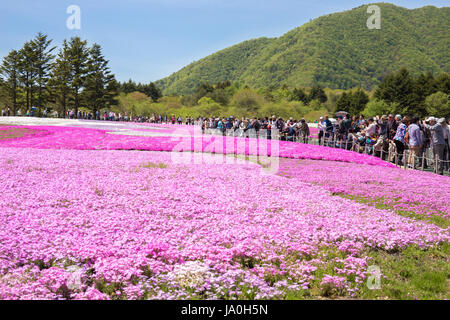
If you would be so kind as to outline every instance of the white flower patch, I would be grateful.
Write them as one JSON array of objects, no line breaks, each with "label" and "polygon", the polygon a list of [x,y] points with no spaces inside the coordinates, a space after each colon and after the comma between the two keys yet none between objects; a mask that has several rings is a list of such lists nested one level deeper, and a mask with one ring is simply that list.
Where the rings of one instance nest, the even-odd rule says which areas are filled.
[{"label": "white flower patch", "polygon": [[170,277],[177,282],[181,286],[186,287],[197,288],[203,285],[208,278],[212,275],[209,266],[199,261],[189,261],[183,264],[176,265]]}]

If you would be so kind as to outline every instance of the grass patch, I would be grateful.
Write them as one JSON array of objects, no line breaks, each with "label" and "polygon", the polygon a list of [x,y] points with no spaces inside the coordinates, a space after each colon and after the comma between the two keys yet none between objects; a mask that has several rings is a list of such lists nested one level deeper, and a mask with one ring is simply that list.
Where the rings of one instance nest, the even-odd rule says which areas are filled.
[{"label": "grass patch", "polygon": [[334,195],[360,203],[361,203],[376,207],[378,209],[387,210],[391,210],[402,216],[413,219],[418,221],[422,221],[437,225],[442,228],[446,228],[450,227],[450,220],[440,216],[434,215],[429,216],[424,214],[418,214],[414,211],[399,210],[392,207],[388,205],[386,205],[383,199],[372,199],[365,197],[353,195],[349,195],[340,193],[336,194],[336,193],[332,195]]},{"label": "grass patch", "polygon": [[149,162],[140,165],[140,168],[145,168],[150,169],[154,168],[165,169],[169,166],[168,165],[164,163],[157,163]]},{"label": "grass patch", "polygon": [[7,140],[19,138],[23,137],[28,134],[33,132],[34,131],[28,128],[8,128],[5,130],[0,130],[0,141],[3,140]]},{"label": "grass patch", "polygon": [[372,251],[367,254],[373,258],[373,265],[378,265],[381,269],[383,276],[381,283],[381,289],[377,290],[370,290],[364,285],[361,294],[362,298],[369,299],[399,299],[404,300],[417,299],[421,300],[450,299],[450,244],[447,242],[430,249],[425,250],[412,246],[397,254],[391,254],[381,251]]}]

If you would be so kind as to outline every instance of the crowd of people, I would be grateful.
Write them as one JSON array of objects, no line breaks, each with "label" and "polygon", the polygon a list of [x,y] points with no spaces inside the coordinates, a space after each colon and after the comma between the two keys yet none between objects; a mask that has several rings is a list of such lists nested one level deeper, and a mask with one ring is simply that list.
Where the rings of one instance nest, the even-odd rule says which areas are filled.
[{"label": "crowd of people", "polygon": [[[450,131],[449,127],[450,119],[429,117],[423,120],[416,116],[412,117],[397,115],[384,115],[366,119],[362,116],[352,118],[348,115],[339,116],[335,125],[331,124],[327,117],[321,118],[318,124],[319,132],[319,144],[328,142],[335,143],[340,147],[359,152],[365,152],[400,165],[405,165],[411,168],[415,168],[419,166],[428,167],[427,151],[431,149],[433,154],[433,161],[436,162],[437,172],[442,175],[445,170],[449,170],[450,141],[449,143]],[[408,158],[404,159],[404,154],[407,149]]]},{"label": "crowd of people", "polygon": [[[363,116],[352,117],[348,114],[341,114],[335,119],[331,119],[327,116],[322,117],[317,121],[318,133],[318,144],[336,148],[340,148],[373,155],[402,166],[427,169],[431,162],[426,154],[431,150],[437,173],[442,174],[450,169],[450,119],[430,117],[422,120],[418,117],[403,117],[399,115],[385,115],[367,119]],[[238,119],[233,117],[225,118],[199,118],[197,123],[201,126],[203,134],[208,133],[228,135],[240,137],[264,137],[268,139],[274,138],[273,132],[277,132],[277,139],[288,141],[295,141],[309,144],[311,135],[309,126],[305,119],[297,120],[293,119],[285,120],[272,116],[272,118],[246,118]],[[403,159],[406,153],[408,158]]]},{"label": "crowd of people", "polygon": [[[318,129],[318,144],[363,153],[367,153],[395,163],[413,168],[419,167],[426,169],[430,164],[427,154],[431,150],[437,173],[442,174],[450,169],[450,119],[429,117],[425,119],[391,114],[366,119],[363,115],[350,117],[348,113],[337,114],[337,120],[328,116],[321,117],[316,122]],[[169,115],[136,116],[132,117],[124,113],[116,113],[111,111],[95,112],[96,113],[68,110],[64,116],[68,119],[145,122],[152,123],[197,125],[201,126],[203,134],[211,133],[239,137],[253,137],[310,143],[311,134],[308,122],[303,119],[299,120],[291,118],[287,120],[275,116],[262,118],[236,118],[232,116],[225,118],[198,118]],[[1,116],[9,116],[11,112],[5,109],[1,111]],[[30,112],[26,116],[33,116]]]},{"label": "crowd of people", "polygon": [[154,114],[150,117],[146,116],[130,116],[126,113],[118,113],[111,111],[105,111],[101,112],[97,111],[94,113],[78,111],[76,114],[73,109],[67,111],[64,118],[73,119],[96,120],[113,121],[117,121],[128,122],[128,121],[141,123],[148,122],[146,123],[175,124],[179,124],[194,125],[195,119],[190,117],[183,120],[183,117],[179,116],[177,117],[174,115],[170,116],[166,115],[160,115]]},{"label": "crowd of people", "polygon": [[292,118],[286,121],[273,115],[272,118],[266,117],[262,119],[255,117],[253,119],[245,118],[239,119],[232,116],[228,118],[200,118],[199,122],[202,128],[203,133],[212,132],[218,132],[224,135],[232,135],[238,137],[250,137],[252,136],[261,137],[264,131],[264,137],[270,140],[273,136],[272,132],[277,132],[277,139],[288,141],[301,141],[305,143],[308,143],[310,135],[310,129],[308,124],[305,119],[295,120]]}]

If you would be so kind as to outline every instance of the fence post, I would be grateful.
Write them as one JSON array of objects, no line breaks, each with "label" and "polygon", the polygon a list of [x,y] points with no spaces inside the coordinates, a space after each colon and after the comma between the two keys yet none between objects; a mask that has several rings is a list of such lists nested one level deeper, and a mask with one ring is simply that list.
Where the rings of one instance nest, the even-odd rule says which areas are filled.
[{"label": "fence post", "polygon": [[437,153],[434,158],[434,162],[435,172],[437,175],[438,171],[438,158]]},{"label": "fence post", "polygon": [[406,159],[407,152],[408,151],[404,150],[403,161],[405,171],[407,168],[407,160],[406,162],[407,157]]},{"label": "fence post", "polygon": [[425,151],[423,151],[422,153],[422,157],[421,161],[422,159],[421,167],[421,171],[424,171],[425,165]]}]

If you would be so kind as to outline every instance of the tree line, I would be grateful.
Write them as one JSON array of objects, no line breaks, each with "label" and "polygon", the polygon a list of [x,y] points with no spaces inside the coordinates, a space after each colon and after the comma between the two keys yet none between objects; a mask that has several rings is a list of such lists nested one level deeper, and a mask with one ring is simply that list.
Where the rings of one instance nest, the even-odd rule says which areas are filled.
[{"label": "tree line", "polygon": [[162,96],[162,92],[160,88],[159,88],[152,82],[148,84],[137,83],[133,81],[131,79],[127,82],[119,83],[119,88],[120,92],[122,92],[126,94],[129,94],[135,92],[139,92],[144,94],[151,98],[153,102],[155,102],[159,100]]},{"label": "tree line", "polygon": [[16,115],[19,109],[29,111],[37,109],[38,115],[42,115],[43,110],[52,110],[58,112],[58,116],[63,116],[69,108],[73,108],[77,114],[81,107],[86,108],[94,113],[102,108],[107,108],[117,104],[117,96],[120,87],[108,65],[109,61],[105,59],[100,45],[95,43],[89,47],[86,41],[76,37],[63,41],[61,48],[56,52],[56,47],[51,45],[53,41],[45,34],[39,33],[35,38],[25,43],[22,48],[10,51],[8,55],[4,57],[0,66],[0,97],[5,105],[12,110],[12,114]]},{"label": "tree line", "polygon": [[148,116],[155,114],[173,114],[185,117],[227,117],[231,115],[238,117],[270,116],[275,115],[285,118],[305,119],[309,121],[314,121],[326,114],[333,116],[335,112],[344,111],[354,115],[362,115],[369,117],[386,114],[393,114],[446,117],[450,116],[449,103],[449,76],[445,72],[435,77],[430,73],[420,74],[414,77],[405,68],[386,76],[378,87],[370,92],[360,88],[356,88],[349,90],[335,90],[324,88],[317,84],[310,87],[290,87],[283,85],[277,88],[272,86],[256,89],[240,82],[223,81],[213,84],[202,82],[193,93],[180,96],[165,96],[157,100],[147,97],[142,90],[131,89],[127,91],[123,90],[119,98],[118,112]]},{"label": "tree line", "polygon": [[443,73],[436,77],[431,73],[423,73],[416,77],[412,76],[408,70],[404,68],[396,72],[387,75],[373,93],[372,99],[361,89],[344,92],[337,101],[336,110],[342,110],[354,115],[362,114],[369,116],[388,114],[416,115],[422,117],[432,115],[440,117],[450,117],[450,78],[447,73]]},{"label": "tree line", "polygon": [[406,68],[387,75],[373,92],[368,92],[360,88],[344,91],[327,89],[316,84],[309,88],[303,87],[291,88],[285,85],[254,89],[244,83],[224,81],[213,84],[205,82],[200,84],[192,95],[164,97],[160,89],[154,83],[144,84],[130,81],[121,83],[116,81],[98,44],[89,45],[78,37],[65,40],[57,52],[47,35],[40,33],[33,39],[25,43],[21,49],[11,51],[3,60],[0,66],[0,99],[16,116],[18,109],[30,111],[33,107],[37,109],[40,116],[43,110],[56,110],[59,116],[64,116],[68,109],[74,109],[77,114],[81,107],[95,113],[103,109],[130,114],[149,115],[154,113],[196,116],[210,116],[231,114],[243,116],[265,115],[267,113],[314,119],[321,114],[345,111],[353,115],[372,116],[393,113],[423,116],[430,115],[446,117],[450,116],[450,77],[446,72],[435,77],[431,72],[413,76]]}]

